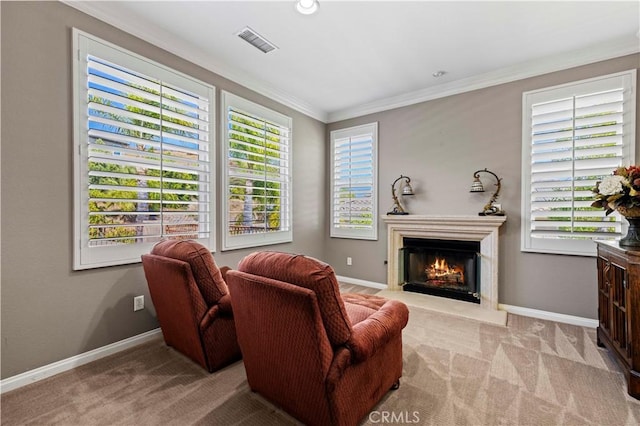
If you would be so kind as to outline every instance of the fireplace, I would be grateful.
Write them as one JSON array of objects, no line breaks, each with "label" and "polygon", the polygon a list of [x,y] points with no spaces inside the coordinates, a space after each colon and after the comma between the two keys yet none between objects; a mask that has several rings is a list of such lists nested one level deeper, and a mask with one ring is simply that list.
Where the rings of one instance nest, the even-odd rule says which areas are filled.
[{"label": "fireplace", "polygon": [[[387,225],[387,237],[388,241],[387,254],[388,265],[387,276],[387,289],[381,292],[383,296],[400,300],[411,305],[462,316],[505,326],[507,317],[506,312],[498,309],[498,286],[499,228],[506,220],[507,216],[456,216],[414,215],[396,216],[390,215],[382,218]],[[479,255],[476,259],[476,276],[480,278],[476,283],[476,290],[480,299],[479,303],[472,303],[450,298],[445,298],[430,294],[422,294],[403,290],[403,265],[404,257],[401,251],[404,247],[405,239],[424,239],[428,240],[473,242],[480,245]]]},{"label": "fireplace", "polygon": [[476,241],[463,241],[416,238],[404,238],[401,250],[400,283],[404,291],[411,291],[456,299],[480,304],[480,243]]}]

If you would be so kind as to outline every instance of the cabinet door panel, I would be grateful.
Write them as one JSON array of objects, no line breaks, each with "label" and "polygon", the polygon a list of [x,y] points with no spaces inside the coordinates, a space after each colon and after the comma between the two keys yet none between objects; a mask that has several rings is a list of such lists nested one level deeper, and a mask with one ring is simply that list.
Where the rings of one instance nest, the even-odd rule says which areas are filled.
[{"label": "cabinet door panel", "polygon": [[599,325],[602,331],[610,335],[611,331],[611,316],[610,293],[609,273],[610,269],[610,262],[602,257],[597,257],[598,283],[598,307]]},{"label": "cabinet door panel", "polygon": [[609,273],[611,289],[610,296],[611,300],[612,316],[611,338],[618,348],[620,353],[629,361],[630,351],[629,338],[627,320],[627,302],[628,296],[626,275],[626,270],[621,266],[611,263],[611,267]]}]

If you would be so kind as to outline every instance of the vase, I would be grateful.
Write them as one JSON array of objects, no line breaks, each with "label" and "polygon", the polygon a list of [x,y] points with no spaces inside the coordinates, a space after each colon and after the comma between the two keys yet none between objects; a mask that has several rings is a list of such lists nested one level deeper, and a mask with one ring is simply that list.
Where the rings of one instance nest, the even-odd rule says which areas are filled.
[{"label": "vase", "polygon": [[620,246],[640,249],[640,207],[627,207],[619,206],[616,210],[625,217],[629,224],[627,235],[619,241]]}]

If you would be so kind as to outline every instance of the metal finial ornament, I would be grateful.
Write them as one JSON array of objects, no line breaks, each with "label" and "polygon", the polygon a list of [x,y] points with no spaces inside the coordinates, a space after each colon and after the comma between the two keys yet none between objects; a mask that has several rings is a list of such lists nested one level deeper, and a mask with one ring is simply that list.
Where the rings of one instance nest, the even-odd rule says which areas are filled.
[{"label": "metal finial ornament", "polygon": [[483,172],[488,173],[492,175],[496,178],[496,185],[497,189],[492,195],[488,203],[484,206],[483,211],[478,213],[478,215],[483,216],[493,215],[500,216],[504,216],[505,212],[501,208],[495,204],[499,195],[501,187],[501,179],[494,173],[485,168],[481,170],[476,171],[473,176],[474,180],[471,187],[470,192],[485,192],[484,187],[480,179],[479,173]]}]

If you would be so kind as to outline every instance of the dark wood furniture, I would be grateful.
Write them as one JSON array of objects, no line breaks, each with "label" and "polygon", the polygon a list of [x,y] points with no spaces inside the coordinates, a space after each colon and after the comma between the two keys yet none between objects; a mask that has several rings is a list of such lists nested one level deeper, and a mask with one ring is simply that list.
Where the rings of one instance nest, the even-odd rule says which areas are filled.
[{"label": "dark wood furniture", "polygon": [[640,249],[633,250],[621,247],[615,242],[597,242],[598,254],[597,260],[598,278],[598,311],[599,325],[597,329],[597,342],[599,346],[607,347],[615,357],[626,375],[629,394],[634,397],[640,399]]}]

